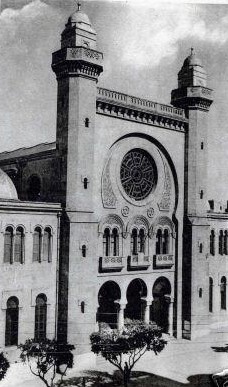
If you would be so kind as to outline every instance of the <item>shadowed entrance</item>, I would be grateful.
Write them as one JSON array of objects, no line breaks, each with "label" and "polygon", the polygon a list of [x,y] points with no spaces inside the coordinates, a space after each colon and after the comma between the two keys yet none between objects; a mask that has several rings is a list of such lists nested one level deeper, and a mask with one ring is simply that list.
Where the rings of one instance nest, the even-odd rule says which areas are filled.
[{"label": "shadowed entrance", "polygon": [[146,285],[144,281],[140,279],[133,279],[135,280],[131,281],[127,289],[127,304],[125,312],[125,318],[135,319],[139,320],[143,320],[144,319],[144,315],[145,303],[143,300],[147,295],[147,289]]},{"label": "shadowed entrance", "polygon": [[97,317],[97,320],[100,324],[100,322],[104,322],[110,325],[111,328],[116,328],[117,326],[117,317],[119,305],[115,301],[120,299],[121,297],[121,292],[119,286],[113,281],[109,281],[105,283],[104,283],[100,289],[98,295],[98,301],[99,305]]},{"label": "shadowed entrance", "polygon": [[153,301],[151,309],[151,317],[150,319],[163,329],[164,332],[168,332],[169,324],[169,309],[170,299],[169,295],[171,294],[171,287],[170,283],[167,278],[163,277],[160,277],[155,281],[152,292],[153,296]]}]

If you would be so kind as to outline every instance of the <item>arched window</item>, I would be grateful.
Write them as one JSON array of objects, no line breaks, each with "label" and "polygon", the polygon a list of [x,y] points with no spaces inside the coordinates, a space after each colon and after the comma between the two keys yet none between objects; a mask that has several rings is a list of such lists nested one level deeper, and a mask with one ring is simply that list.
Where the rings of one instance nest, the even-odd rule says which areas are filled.
[{"label": "arched window", "polygon": [[139,235],[138,248],[139,252],[144,253],[145,253],[145,232],[143,228],[139,230]]},{"label": "arched window", "polygon": [[223,276],[221,279],[220,289],[221,301],[221,309],[225,310],[226,308],[226,277]]},{"label": "arched window", "polygon": [[224,236],[224,248],[223,253],[226,255],[228,255],[228,231],[226,230],[225,229]]},{"label": "arched window", "polygon": [[34,231],[33,238],[33,261],[41,262],[41,256],[42,238],[42,233],[40,227],[36,227]]},{"label": "arched window", "polygon": [[19,310],[19,302],[17,297],[10,297],[7,302],[6,316],[5,335],[5,345],[8,346],[14,345],[18,345],[18,330]]},{"label": "arched window", "polygon": [[119,235],[117,227],[116,229],[115,227],[112,231],[112,252],[113,256],[119,256]]},{"label": "arched window", "polygon": [[223,230],[220,230],[219,235],[219,254],[222,255],[223,255],[223,237],[224,239],[223,234]]},{"label": "arched window", "polygon": [[42,294],[39,294],[36,299],[35,314],[35,340],[40,341],[45,339],[46,337],[46,333],[47,313],[47,299],[46,295]]},{"label": "arched window", "polygon": [[110,232],[109,228],[106,228],[104,231],[103,238],[104,254],[104,256],[110,256]]},{"label": "arched window", "polygon": [[18,227],[16,230],[15,240],[14,249],[14,261],[16,262],[23,263],[24,261],[24,231],[22,227]]},{"label": "arched window", "polygon": [[37,201],[41,199],[41,182],[40,178],[36,175],[31,175],[28,181],[28,187],[27,194],[28,200],[35,201]]},{"label": "arched window", "polygon": [[211,230],[210,237],[210,253],[211,255],[215,255],[215,231],[213,230]]},{"label": "arched window", "polygon": [[131,236],[131,251],[133,255],[137,255],[138,251],[137,246],[138,248],[137,243],[137,229],[134,228],[132,231]]},{"label": "arched window", "polygon": [[163,235],[163,254],[167,254],[169,253],[170,239],[170,234],[168,229],[165,229]]},{"label": "arched window", "polygon": [[160,229],[158,229],[156,235],[156,254],[162,254],[162,230]]},{"label": "arched window", "polygon": [[52,236],[51,229],[48,227],[46,227],[44,231],[43,240],[43,260],[45,260],[49,262],[51,262],[52,258]]},{"label": "arched window", "polygon": [[9,227],[6,228],[4,236],[4,262],[7,263],[13,263],[13,228],[9,226]]},{"label": "arched window", "polygon": [[209,281],[209,312],[213,312],[213,280],[210,276]]}]

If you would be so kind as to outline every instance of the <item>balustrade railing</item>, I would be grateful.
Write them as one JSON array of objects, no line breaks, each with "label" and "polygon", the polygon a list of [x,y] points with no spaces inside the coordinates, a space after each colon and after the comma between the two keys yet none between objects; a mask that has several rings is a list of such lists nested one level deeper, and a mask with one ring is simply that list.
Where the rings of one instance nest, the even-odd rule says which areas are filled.
[{"label": "balustrade railing", "polygon": [[166,104],[162,104],[145,99],[132,96],[122,93],[102,88],[98,87],[97,90],[97,99],[103,99],[108,100],[126,105],[133,108],[133,107],[142,109],[143,108],[148,111],[161,113],[162,114],[166,114],[179,117],[180,118],[185,118],[185,113],[183,109],[176,108]]}]

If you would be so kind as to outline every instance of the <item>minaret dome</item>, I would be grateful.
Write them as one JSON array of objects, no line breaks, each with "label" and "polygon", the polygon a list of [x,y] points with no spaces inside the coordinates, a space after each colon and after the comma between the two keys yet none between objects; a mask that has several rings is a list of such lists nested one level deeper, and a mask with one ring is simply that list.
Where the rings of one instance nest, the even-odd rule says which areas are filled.
[{"label": "minaret dome", "polygon": [[82,4],[78,3],[78,8],[68,19],[68,21],[62,34],[61,44],[61,48],[68,47],[81,47],[79,46],[87,47],[91,49],[96,49],[96,31],[92,27],[90,20],[86,13],[81,10],[81,5]]},{"label": "minaret dome", "polygon": [[182,67],[178,74],[178,88],[197,86],[202,86],[206,87],[207,85],[207,75],[205,69],[204,69],[201,61],[197,56],[194,49],[192,48],[191,47],[191,52],[189,56],[185,59]]}]

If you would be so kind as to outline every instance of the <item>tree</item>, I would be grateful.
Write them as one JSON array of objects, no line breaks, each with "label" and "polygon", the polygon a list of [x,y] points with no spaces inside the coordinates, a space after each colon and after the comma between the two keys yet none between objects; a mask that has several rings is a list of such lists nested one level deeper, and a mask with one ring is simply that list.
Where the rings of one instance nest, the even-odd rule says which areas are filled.
[{"label": "tree", "polygon": [[62,383],[64,375],[65,375],[68,368],[72,368],[73,364],[73,355],[71,351],[74,349],[74,346],[66,343],[59,343],[58,341],[46,339],[42,341],[38,342],[34,339],[27,339],[24,344],[20,344],[18,347],[21,351],[20,357],[24,363],[28,364],[31,371],[34,375],[39,377],[44,383],[48,387],[53,387],[56,376],[57,378],[57,373],[61,375],[59,382],[58,382],[60,387]]},{"label": "tree", "polygon": [[108,361],[119,369],[123,377],[124,386],[127,387],[130,379],[132,369],[138,360],[143,356],[146,351],[153,351],[156,355],[163,350],[167,342],[162,337],[161,329],[157,327],[154,323],[147,324],[137,320],[126,320],[125,325],[122,331],[115,330],[103,325],[100,332],[92,333],[90,337],[91,343],[91,348],[94,353],[98,355],[102,355]]},{"label": "tree", "polygon": [[0,355],[0,380],[2,380],[5,376],[8,369],[10,365],[9,362],[6,357],[5,357],[3,352],[1,352]]}]

